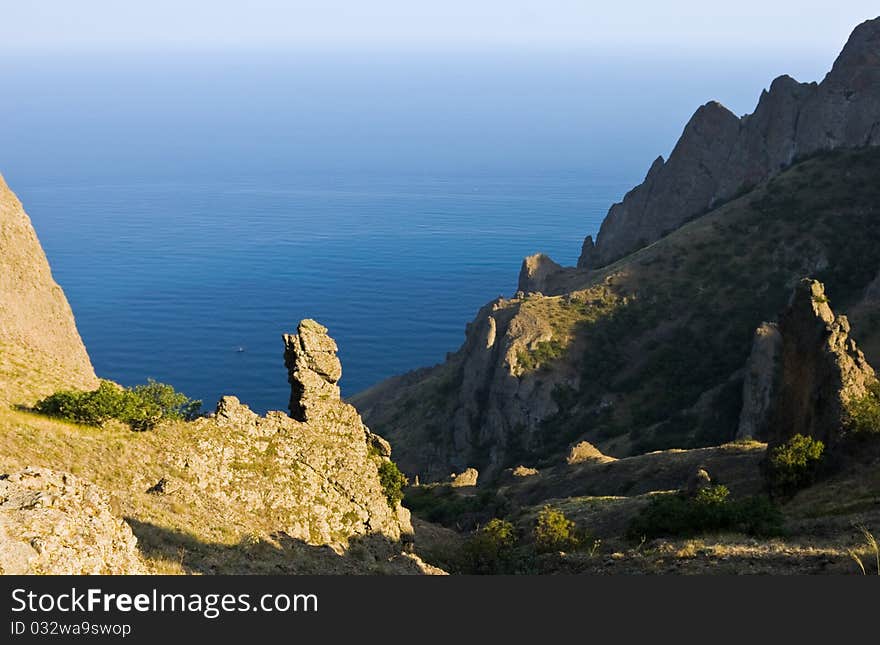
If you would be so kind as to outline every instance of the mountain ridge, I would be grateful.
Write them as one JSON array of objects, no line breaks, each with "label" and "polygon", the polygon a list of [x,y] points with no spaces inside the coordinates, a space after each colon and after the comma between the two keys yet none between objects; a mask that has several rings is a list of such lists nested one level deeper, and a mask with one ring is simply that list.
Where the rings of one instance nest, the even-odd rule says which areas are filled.
[{"label": "mountain ridge", "polygon": [[753,113],[740,118],[714,100],[700,107],[690,119],[668,160],[658,157],[651,166],[643,182],[629,191],[621,202],[612,205],[594,242],[591,235],[586,238],[577,265],[582,268],[602,267],[660,238],[692,218],[774,176],[800,158],[835,148],[880,145],[880,17],[864,22],[855,28],[831,69],[820,83],[801,83],[786,75],[778,77],[763,91]]}]

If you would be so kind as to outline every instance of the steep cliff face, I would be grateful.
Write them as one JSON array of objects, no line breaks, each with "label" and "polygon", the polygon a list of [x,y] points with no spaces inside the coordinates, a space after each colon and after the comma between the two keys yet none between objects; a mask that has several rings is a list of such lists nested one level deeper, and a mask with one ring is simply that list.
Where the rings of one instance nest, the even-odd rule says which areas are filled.
[{"label": "steep cliff face", "polygon": [[405,471],[426,481],[441,479],[451,473],[477,464],[484,478],[491,478],[515,455],[529,450],[539,438],[536,434],[541,420],[558,410],[553,394],[557,386],[577,382],[578,375],[560,362],[564,346],[571,341],[571,333],[563,316],[554,316],[551,312],[566,314],[562,297],[524,296],[511,299],[499,299],[482,308],[474,321],[467,324],[465,343],[444,365],[389,380],[353,398],[352,402],[395,446],[396,459]]},{"label": "steep cliff face", "polygon": [[73,314],[62,290],[54,280],[47,260],[28,217],[19,201],[0,175],[0,402],[29,404],[42,396],[62,388],[92,389],[97,386],[97,379],[75,324]]},{"label": "steep cliff face", "polygon": [[629,192],[621,203],[613,205],[601,227],[594,246],[591,237],[585,243],[578,266],[582,268],[601,267],[653,242],[720,203],[779,173],[796,159],[826,149],[880,145],[880,22],[880,18],[858,25],[831,70],[821,83],[800,83],[787,76],[778,77],[761,96],[755,112],[740,119],[718,103],[710,102],[696,111],[667,161],[659,158],[653,163],[643,183]]}]

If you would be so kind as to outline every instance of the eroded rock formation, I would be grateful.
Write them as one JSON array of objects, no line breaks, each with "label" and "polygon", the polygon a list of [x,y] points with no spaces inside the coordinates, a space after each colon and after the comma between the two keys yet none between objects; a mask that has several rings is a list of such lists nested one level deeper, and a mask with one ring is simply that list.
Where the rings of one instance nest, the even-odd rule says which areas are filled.
[{"label": "eroded rock formation", "polygon": [[[840,439],[845,423],[848,402],[867,393],[867,388],[877,377],[850,335],[850,326],[846,316],[833,314],[822,284],[814,280],[805,279],[795,289],[788,306],[780,318],[778,329],[780,341],[770,341],[779,345],[778,373],[770,375],[770,363],[765,363],[765,373],[754,381],[760,385],[753,399],[763,403],[745,411],[739,427],[764,428],[756,435],[772,445],[783,442],[795,434],[808,435],[832,446]],[[779,384],[770,388],[770,406],[763,406],[765,385],[774,381]],[[756,413],[766,407],[766,414]]]},{"label": "eroded rock formation", "polygon": [[42,468],[29,468],[13,474],[0,475],[0,574],[143,574],[145,570],[131,528],[112,512],[108,495],[98,487],[72,475]]},{"label": "eroded rock formation", "polygon": [[468,468],[460,473],[454,473],[449,475],[449,482],[452,487],[473,487],[477,485],[479,473],[475,468]]},{"label": "eroded rock formation", "polygon": [[284,357],[289,376],[288,379],[291,386],[291,395],[289,407],[291,417],[303,422],[307,421],[315,408],[320,409],[325,402],[339,401],[340,390],[337,384],[342,374],[341,363],[336,354],[338,350],[336,343],[327,333],[327,329],[313,320],[307,319],[300,322],[297,335],[283,335],[285,347]]},{"label": "eroded rock formation", "polygon": [[570,447],[566,459],[567,464],[572,465],[586,462],[597,463],[606,463],[616,460],[612,457],[605,455],[588,441],[580,441]]},{"label": "eroded rock formation", "polygon": [[367,429],[354,407],[340,400],[337,382],[342,372],[335,345],[324,327],[309,319],[300,322],[297,335],[284,335],[285,361],[291,373],[291,416],[277,411],[260,417],[232,395],[221,398],[213,418],[200,421],[206,431],[198,434],[195,445],[175,457],[174,466],[185,470],[202,492],[225,504],[242,505],[260,515],[261,521],[294,538],[313,545],[329,545],[341,552],[352,540],[376,538],[369,544],[400,553],[399,541],[408,541],[412,531],[409,512],[398,503],[390,503],[379,477],[378,467],[390,458],[391,445]]},{"label": "eroded rock formation", "polygon": [[761,96],[755,112],[740,119],[716,101],[698,108],[667,161],[660,157],[654,161],[643,183],[631,190],[621,202],[612,206],[600,230],[594,246],[591,238],[585,241],[578,267],[589,268],[604,266],[656,240],[719,203],[775,175],[798,158],[824,150],[846,147],[874,146],[880,144],[880,17],[858,26],[822,83],[800,83],[787,76],[778,77]]},{"label": "eroded rock formation", "polygon": [[539,253],[534,255],[526,257],[523,261],[518,282],[518,290],[525,294],[545,291],[547,277],[564,269],[548,256],[542,253]]}]

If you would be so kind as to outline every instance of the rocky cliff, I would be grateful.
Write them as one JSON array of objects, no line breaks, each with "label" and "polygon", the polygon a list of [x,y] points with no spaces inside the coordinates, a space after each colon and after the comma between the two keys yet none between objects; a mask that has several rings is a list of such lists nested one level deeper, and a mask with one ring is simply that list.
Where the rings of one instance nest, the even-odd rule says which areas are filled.
[{"label": "rocky cliff", "polygon": [[19,201],[0,175],[0,402],[29,404],[40,397],[62,388],[90,389],[97,386],[97,380],[74,321],[73,314],[62,290],[54,280],[47,260],[28,217]]},{"label": "rocky cliff", "polygon": [[[880,146],[822,153],[802,162],[613,265],[598,270],[556,269],[542,258],[524,263],[520,294],[487,304],[467,327],[465,343],[445,363],[384,382],[353,398],[368,424],[393,443],[398,462],[411,476],[419,475],[423,481],[440,480],[450,472],[475,466],[486,483],[506,468],[522,464],[541,468],[564,460],[571,446],[585,440],[615,458],[654,450],[715,445],[736,438],[745,395],[758,416],[743,424],[760,424],[760,406],[766,405],[772,383],[762,380],[760,364],[773,364],[776,355],[770,335],[755,340],[755,330],[763,321],[775,319],[804,275],[820,279],[842,311],[851,312],[852,333],[873,363],[880,360],[880,313],[873,286],[880,271]],[[747,365],[754,344],[760,349]]]},{"label": "rocky cliff", "polygon": [[[740,427],[740,438],[758,438],[773,444],[781,443],[797,433],[810,436],[832,446],[839,441],[846,424],[848,403],[866,395],[869,386],[876,381],[876,375],[851,335],[851,326],[846,316],[834,314],[830,307],[824,286],[816,280],[805,279],[798,284],[776,327],[760,327],[750,360],[755,377],[747,381]],[[761,329],[772,329],[774,333],[761,333]],[[767,353],[774,354],[774,360],[767,360]]]},{"label": "rocky cliff", "polygon": [[591,237],[586,240],[577,266],[584,268],[601,267],[655,241],[686,222],[777,174],[796,160],[820,151],[844,147],[874,146],[880,144],[880,22],[880,18],[858,25],[830,71],[821,83],[800,83],[787,76],[778,77],[763,93],[753,114],[739,118],[717,102],[710,102],[696,110],[668,159],[657,158],[651,166],[643,183],[631,190],[621,202],[612,206],[600,229],[595,245]]}]

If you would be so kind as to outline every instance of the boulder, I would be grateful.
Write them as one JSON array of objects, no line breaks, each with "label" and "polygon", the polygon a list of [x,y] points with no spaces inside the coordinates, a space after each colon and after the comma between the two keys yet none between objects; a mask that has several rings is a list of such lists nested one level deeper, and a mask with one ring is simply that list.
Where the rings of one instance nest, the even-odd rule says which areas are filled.
[{"label": "boulder", "polygon": [[468,468],[460,473],[456,474],[454,473],[449,476],[448,481],[452,487],[472,487],[477,485],[477,483],[479,472],[474,468]]},{"label": "boulder", "polygon": [[578,464],[586,462],[601,463],[605,463],[616,460],[614,458],[603,454],[592,444],[587,441],[581,441],[571,446],[566,459],[566,463],[570,465]]},{"label": "boulder", "polygon": [[711,485],[711,478],[708,472],[703,468],[697,468],[689,477],[684,490],[685,494],[689,497],[695,497],[699,492],[701,490]]},{"label": "boulder", "polygon": [[0,475],[0,574],[42,574],[59,575],[82,574],[142,574],[146,572],[131,527],[113,513],[107,493],[95,485],[66,473],[40,468],[29,468],[17,473]]}]

